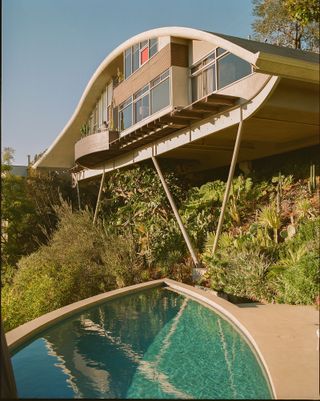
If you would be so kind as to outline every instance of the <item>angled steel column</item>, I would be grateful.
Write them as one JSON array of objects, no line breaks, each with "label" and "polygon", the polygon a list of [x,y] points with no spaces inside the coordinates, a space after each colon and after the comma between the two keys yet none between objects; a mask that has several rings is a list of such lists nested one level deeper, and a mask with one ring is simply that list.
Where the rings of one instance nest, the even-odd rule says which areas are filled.
[{"label": "angled steel column", "polygon": [[101,179],[99,191],[97,201],[94,215],[93,224],[94,225],[96,221],[100,205],[101,196],[104,182],[105,174],[105,170],[103,170],[102,178]]},{"label": "angled steel column", "polygon": [[223,200],[222,206],[220,214],[217,228],[214,242],[212,252],[214,255],[217,248],[219,238],[222,228],[225,212],[230,193],[231,186],[238,157],[240,146],[242,134],[242,128],[243,124],[242,115],[242,109],[240,106],[240,120],[237,133],[233,154],[229,171],[229,173]]},{"label": "angled steel column", "polygon": [[165,181],[158,163],[155,157],[153,156],[152,155],[152,160],[153,162],[160,179],[168,199],[170,204],[172,208],[178,224],[190,253],[192,258],[195,265],[195,267],[199,267],[200,265],[187,232],[183,224],[181,219],[174,201],[172,197],[168,187]]},{"label": "angled steel column", "polygon": [[80,212],[81,209],[81,205],[80,196],[79,183],[78,178],[76,182],[77,197],[78,203],[78,208]]}]

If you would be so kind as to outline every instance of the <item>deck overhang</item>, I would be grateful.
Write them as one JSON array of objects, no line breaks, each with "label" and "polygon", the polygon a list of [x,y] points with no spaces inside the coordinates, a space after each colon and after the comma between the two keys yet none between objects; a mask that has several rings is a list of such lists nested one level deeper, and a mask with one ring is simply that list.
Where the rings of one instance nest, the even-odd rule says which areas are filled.
[{"label": "deck overhang", "polygon": [[[309,83],[318,88],[319,82],[319,65],[315,55],[305,52],[298,52],[293,49],[287,49],[266,44],[190,28],[174,27],[165,27],[144,32],[126,41],[109,54],[94,73],[86,88],[74,113],[65,127],[41,158],[34,164],[33,168],[72,168],[75,160],[74,145],[80,138],[80,128],[86,121],[89,112],[93,107],[99,94],[115,72],[116,65],[124,50],[135,43],[152,37],[171,36],[184,39],[207,42],[223,48],[251,64],[255,71],[286,79],[291,82],[295,81]],[[171,122],[166,128],[167,134],[174,133],[173,129],[178,129],[177,120]],[[128,152],[137,151],[136,145],[130,142],[126,144]],[[150,128],[162,128],[158,131],[159,139],[155,135],[154,140],[158,141],[162,139],[161,129],[165,134],[164,128],[150,126]],[[237,123],[231,116],[235,113],[231,113],[227,126],[231,127]],[[210,105],[204,105],[199,111],[204,112],[209,111]],[[191,137],[194,129],[194,124],[190,123]],[[143,148],[139,152],[137,160],[143,159],[141,155]],[[115,156],[114,164],[119,164],[116,159],[120,156]],[[199,126],[197,130],[204,131]],[[217,121],[221,120],[218,114]],[[248,103],[255,101],[250,99]],[[139,131],[134,135],[140,135]],[[180,131],[186,129],[181,127]],[[212,133],[216,132],[215,128]]]}]

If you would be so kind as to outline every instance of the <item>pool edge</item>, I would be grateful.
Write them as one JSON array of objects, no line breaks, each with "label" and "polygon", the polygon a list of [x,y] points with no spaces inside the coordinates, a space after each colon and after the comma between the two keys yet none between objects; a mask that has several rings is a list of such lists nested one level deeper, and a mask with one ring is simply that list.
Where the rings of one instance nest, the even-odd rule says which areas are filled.
[{"label": "pool edge", "polygon": [[171,279],[165,278],[137,284],[106,292],[68,305],[43,315],[16,328],[10,331],[5,334],[7,343],[10,353],[17,349],[18,347],[38,333],[52,325],[71,316],[73,313],[82,311],[104,302],[110,299],[114,299],[124,295],[135,293],[145,289],[149,289],[163,286],[167,286],[201,301],[219,312],[233,323],[240,331],[244,335],[255,351],[266,374],[272,393],[273,398],[278,399],[277,394],[270,371],[264,357],[251,333],[229,310],[237,307],[225,300],[214,295],[219,302],[215,302],[206,291]]}]

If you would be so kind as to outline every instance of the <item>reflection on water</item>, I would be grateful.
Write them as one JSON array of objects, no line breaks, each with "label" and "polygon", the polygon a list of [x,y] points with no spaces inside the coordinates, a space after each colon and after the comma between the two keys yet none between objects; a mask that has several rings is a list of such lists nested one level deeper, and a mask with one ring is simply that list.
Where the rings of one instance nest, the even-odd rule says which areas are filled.
[{"label": "reflection on water", "polygon": [[158,288],[112,300],[72,317],[49,329],[27,346],[16,353],[13,358],[13,365],[20,397],[47,398],[211,398],[270,398],[268,387],[259,365],[247,344],[231,326],[212,311],[193,301],[174,292]]}]

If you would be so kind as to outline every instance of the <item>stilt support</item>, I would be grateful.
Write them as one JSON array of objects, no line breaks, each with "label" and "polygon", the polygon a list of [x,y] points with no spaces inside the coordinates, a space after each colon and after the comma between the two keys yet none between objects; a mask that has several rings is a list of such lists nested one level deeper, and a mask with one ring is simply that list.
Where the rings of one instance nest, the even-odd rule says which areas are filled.
[{"label": "stilt support", "polygon": [[231,163],[225,192],[220,214],[217,228],[214,242],[212,250],[212,253],[215,254],[217,247],[222,228],[225,212],[229,197],[233,178],[236,165],[241,142],[243,122],[242,117],[242,111],[240,108],[240,122],[238,127],[236,139],[233,154]]},{"label": "stilt support", "polygon": [[81,209],[81,203],[80,198],[79,183],[77,179],[76,186],[77,194],[78,208],[79,212]]},{"label": "stilt support", "polygon": [[94,215],[93,224],[94,225],[96,221],[100,205],[101,196],[104,182],[105,175],[105,171],[103,171],[102,177],[101,179],[99,191],[97,201]]},{"label": "stilt support", "polygon": [[166,182],[165,181],[159,165],[157,159],[153,156],[152,155],[152,160],[153,162],[160,179],[168,199],[173,211],[178,224],[183,236],[189,251],[193,260],[195,267],[199,267],[200,265],[198,259],[194,250],[188,234],[183,224],[174,201],[172,197]]}]

